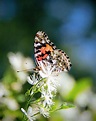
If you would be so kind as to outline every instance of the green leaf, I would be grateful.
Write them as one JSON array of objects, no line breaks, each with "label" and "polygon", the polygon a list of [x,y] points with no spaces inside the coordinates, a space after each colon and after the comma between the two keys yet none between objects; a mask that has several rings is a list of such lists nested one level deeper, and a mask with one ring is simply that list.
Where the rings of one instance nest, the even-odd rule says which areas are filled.
[{"label": "green leaf", "polygon": [[65,102],[65,103],[61,105],[59,109],[63,109],[74,108],[76,106],[74,104]]},{"label": "green leaf", "polygon": [[65,103],[61,104],[61,106],[57,109],[56,110],[66,109],[70,108],[74,108],[75,106],[75,105],[70,103],[64,102]]},{"label": "green leaf", "polygon": [[[74,104],[65,102],[64,103],[60,105],[60,106],[56,108],[57,107],[53,108],[52,108],[51,112],[57,111],[63,109],[74,108],[76,106]],[[54,110],[53,111],[53,109],[54,109]]]}]

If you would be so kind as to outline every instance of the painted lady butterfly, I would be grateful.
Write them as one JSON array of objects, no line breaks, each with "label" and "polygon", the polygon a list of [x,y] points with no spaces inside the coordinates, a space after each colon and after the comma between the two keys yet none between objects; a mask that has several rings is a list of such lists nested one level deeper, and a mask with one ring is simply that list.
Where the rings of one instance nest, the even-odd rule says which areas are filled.
[{"label": "painted lady butterfly", "polygon": [[51,65],[51,68],[54,68],[53,71],[60,72],[65,71],[69,71],[72,65],[69,58],[65,52],[62,51],[64,50],[57,49],[53,42],[51,42],[48,38],[47,34],[44,32],[40,31],[39,30],[36,34],[35,38],[34,47],[35,56],[37,68],[40,70],[42,70],[42,66],[41,66],[42,64],[45,69],[47,65],[48,68],[48,66],[50,67]]}]

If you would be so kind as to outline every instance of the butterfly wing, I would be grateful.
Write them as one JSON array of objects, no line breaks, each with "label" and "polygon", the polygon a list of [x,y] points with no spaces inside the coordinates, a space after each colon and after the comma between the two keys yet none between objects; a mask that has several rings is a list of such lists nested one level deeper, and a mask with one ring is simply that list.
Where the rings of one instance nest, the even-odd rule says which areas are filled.
[{"label": "butterfly wing", "polygon": [[49,64],[53,67],[55,67],[55,71],[59,72],[64,71],[69,71],[71,67],[71,63],[69,58],[66,53],[59,49],[57,49],[53,42],[51,42],[48,38],[47,34],[45,32],[39,31],[36,33],[34,45],[34,52],[35,54],[36,64],[39,69],[42,69],[41,64],[41,62],[44,66],[48,66]]},{"label": "butterfly wing", "polygon": [[60,72],[65,71],[69,71],[72,65],[69,58],[65,52],[59,49],[55,49],[57,50],[54,50],[53,57],[53,62],[56,62],[54,64],[56,67],[56,71]]},{"label": "butterfly wing", "polygon": [[56,45],[55,47],[54,43],[51,42],[48,38],[47,34],[45,32],[39,31],[36,33],[34,45],[34,53],[36,61],[37,66],[39,66],[39,62],[43,61],[44,60],[49,61],[50,63],[50,58],[51,52],[55,50],[56,49]]}]

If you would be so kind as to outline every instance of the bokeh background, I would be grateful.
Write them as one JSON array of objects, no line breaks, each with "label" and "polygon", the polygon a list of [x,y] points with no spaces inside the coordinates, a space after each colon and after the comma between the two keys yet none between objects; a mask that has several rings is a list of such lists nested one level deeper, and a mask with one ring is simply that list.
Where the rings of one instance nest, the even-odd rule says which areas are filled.
[{"label": "bokeh background", "polygon": [[59,92],[64,100],[64,101],[68,101],[72,102],[76,104],[76,108],[72,109],[69,109],[54,113],[49,119],[45,119],[41,116],[39,120],[62,121],[96,121],[96,4],[95,0],[0,0],[0,121],[22,121],[22,113],[20,110],[21,107],[24,107],[25,103],[25,97],[24,93],[27,91],[30,86],[26,80],[27,72],[17,73],[16,71],[30,68],[34,67],[34,49],[33,44],[35,35],[37,31],[41,30],[47,33],[51,41],[54,42],[57,47],[63,50],[67,53],[71,60],[72,64],[72,68],[68,75],[65,74],[65,78],[62,78],[62,84],[66,87],[62,87],[63,91]]}]

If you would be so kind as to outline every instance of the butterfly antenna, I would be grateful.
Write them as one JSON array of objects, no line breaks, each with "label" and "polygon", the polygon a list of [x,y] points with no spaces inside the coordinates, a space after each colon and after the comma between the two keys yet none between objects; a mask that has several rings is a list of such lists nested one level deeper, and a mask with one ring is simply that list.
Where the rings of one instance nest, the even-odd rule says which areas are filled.
[{"label": "butterfly antenna", "polygon": [[35,69],[27,69],[23,70],[17,70],[17,72],[24,72],[33,71]]}]

